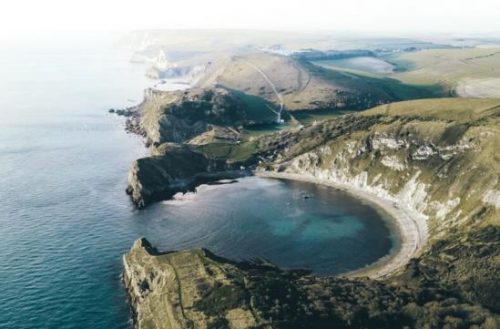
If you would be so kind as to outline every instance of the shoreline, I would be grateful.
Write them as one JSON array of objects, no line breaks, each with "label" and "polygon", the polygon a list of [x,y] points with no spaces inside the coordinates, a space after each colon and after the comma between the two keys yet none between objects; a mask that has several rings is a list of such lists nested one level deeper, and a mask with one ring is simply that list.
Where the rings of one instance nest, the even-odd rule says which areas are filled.
[{"label": "shoreline", "polygon": [[401,205],[395,200],[387,199],[366,190],[349,185],[330,181],[321,180],[309,175],[263,171],[255,171],[255,176],[266,178],[271,178],[293,180],[307,182],[331,187],[345,192],[361,200],[369,203],[374,207],[388,216],[382,216],[389,221],[390,228],[397,234],[398,242],[390,253],[375,262],[357,270],[338,275],[338,276],[351,278],[368,277],[371,279],[380,279],[388,276],[403,268],[413,257],[417,255],[427,242],[427,227],[425,219],[413,213],[408,209]]}]

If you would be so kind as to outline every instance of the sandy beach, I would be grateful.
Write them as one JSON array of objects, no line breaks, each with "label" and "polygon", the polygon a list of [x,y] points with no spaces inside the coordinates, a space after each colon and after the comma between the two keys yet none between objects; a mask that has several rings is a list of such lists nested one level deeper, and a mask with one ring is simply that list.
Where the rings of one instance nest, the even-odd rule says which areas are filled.
[{"label": "sandy beach", "polygon": [[390,219],[391,228],[395,229],[399,240],[390,254],[382,258],[376,262],[365,267],[352,272],[342,274],[341,276],[352,277],[368,277],[372,279],[380,279],[394,273],[408,263],[411,258],[418,254],[427,241],[427,227],[425,219],[397,201],[382,197],[364,189],[351,186],[330,181],[321,180],[309,175],[271,172],[267,171],[259,171],[254,174],[261,177],[295,180],[324,185],[344,191],[367,202],[387,215],[383,217]]}]

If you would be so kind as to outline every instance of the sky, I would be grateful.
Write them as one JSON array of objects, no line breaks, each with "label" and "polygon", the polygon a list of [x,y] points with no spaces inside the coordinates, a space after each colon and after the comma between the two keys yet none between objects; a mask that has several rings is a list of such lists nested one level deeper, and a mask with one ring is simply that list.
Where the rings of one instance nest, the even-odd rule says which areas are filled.
[{"label": "sky", "polygon": [[208,28],[245,29],[308,31],[338,31],[392,34],[442,33],[455,34],[500,34],[500,0],[346,0],[342,1],[330,0],[186,0],[5,0],[0,8],[0,42],[41,37],[55,33],[64,34],[93,31],[125,31],[141,29],[200,29]]}]

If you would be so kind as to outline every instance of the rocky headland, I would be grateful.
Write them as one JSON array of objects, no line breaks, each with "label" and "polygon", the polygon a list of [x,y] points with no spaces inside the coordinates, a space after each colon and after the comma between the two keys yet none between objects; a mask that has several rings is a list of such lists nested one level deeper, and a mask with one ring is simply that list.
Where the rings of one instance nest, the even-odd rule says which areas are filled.
[{"label": "rocky headland", "polygon": [[237,263],[218,257],[203,249],[164,253],[160,253],[144,239],[137,240],[132,248],[124,257],[124,281],[129,293],[135,328],[312,328],[497,328],[498,320],[497,277],[500,271],[491,272],[490,257],[499,258],[498,227],[487,227],[474,232],[461,235],[452,235],[436,244],[423,256],[411,261],[403,273],[385,280],[353,279],[342,277],[318,277],[303,271],[284,271],[266,263]]},{"label": "rocky headland", "polygon": [[[224,146],[237,146],[240,142],[240,135],[243,128],[248,126],[271,123],[276,120],[276,113],[272,110],[274,105],[266,101],[243,93],[222,88],[211,88],[209,89],[192,89],[188,91],[161,91],[149,89],[145,91],[144,101],[136,107],[125,112],[127,118],[126,127],[128,131],[144,136],[147,145],[151,147],[151,157],[140,159],[134,162],[129,173],[129,184],[127,192],[138,207],[143,207],[151,202],[171,197],[175,193],[191,190],[199,183],[225,178],[232,178],[248,174],[244,166],[248,161],[229,161],[224,154]],[[210,148],[223,154],[219,155],[203,149]],[[219,143],[224,145],[217,150]]]}]

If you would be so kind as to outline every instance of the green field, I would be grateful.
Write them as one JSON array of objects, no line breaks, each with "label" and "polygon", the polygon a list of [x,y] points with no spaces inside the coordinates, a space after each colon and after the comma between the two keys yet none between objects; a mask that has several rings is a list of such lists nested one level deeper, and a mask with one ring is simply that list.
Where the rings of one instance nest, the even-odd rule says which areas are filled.
[{"label": "green field", "polygon": [[[407,83],[437,83],[454,92],[460,96],[485,97],[483,96],[496,97],[500,97],[498,80],[500,77],[500,48],[492,48],[488,49],[478,48],[464,49],[429,50],[411,53],[405,53],[389,58],[403,71],[394,74],[394,78]],[[488,94],[488,81],[497,82],[497,89]],[[464,86],[471,85],[479,85],[479,89],[473,90],[469,94]],[[486,93],[482,93],[481,82],[484,84],[483,89],[486,89]]]},{"label": "green field", "polygon": [[354,57],[350,58],[331,60],[320,60],[312,62],[316,65],[329,69],[350,71],[363,74],[367,73],[376,75],[379,74],[388,74],[393,72],[395,68],[393,64],[386,61],[380,58],[374,57]]},{"label": "green field", "polygon": [[[444,95],[448,95],[468,97],[500,97],[500,48],[453,48],[451,49],[432,49],[409,52],[400,52],[378,58],[355,58],[326,61],[314,61],[315,65],[332,70],[347,72],[376,79],[390,79],[401,82],[401,86],[441,86]],[[403,91],[402,98],[414,98]]]},{"label": "green field", "polygon": [[[349,71],[374,78],[390,78],[409,85],[440,85],[447,94],[466,97],[500,97],[500,48],[455,48],[453,49],[431,49],[412,52],[402,52],[371,60],[373,67],[367,67],[366,63],[351,59],[345,60],[315,62],[316,65],[331,69]],[[384,72],[379,68],[389,67],[386,65],[393,65],[394,72]]]},{"label": "green field", "polygon": [[380,106],[360,114],[363,115],[382,115],[420,117],[419,116],[436,120],[451,121],[462,123],[466,123],[487,117],[491,114],[497,113],[500,106],[500,99],[457,98],[442,98],[440,99],[429,99],[404,102],[399,102]]}]

